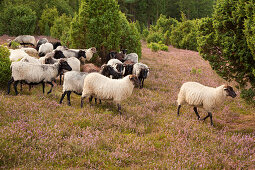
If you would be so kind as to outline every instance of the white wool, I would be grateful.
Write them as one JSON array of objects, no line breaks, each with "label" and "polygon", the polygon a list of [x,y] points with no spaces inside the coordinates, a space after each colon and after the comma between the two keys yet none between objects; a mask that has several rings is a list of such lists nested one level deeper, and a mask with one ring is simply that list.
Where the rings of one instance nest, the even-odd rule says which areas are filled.
[{"label": "white wool", "polygon": [[110,59],[107,63],[107,65],[110,65],[114,67],[116,64],[123,64],[120,60],[116,59]]},{"label": "white wool", "polygon": [[21,62],[26,62],[38,64],[42,64],[39,59],[29,56],[25,56],[27,57],[23,57],[20,61]]},{"label": "white wool", "polygon": [[58,46],[55,50],[63,51],[68,50],[68,48],[64,46]]},{"label": "white wool", "polygon": [[34,48],[20,48],[27,53],[31,53],[35,55],[39,54],[38,53],[36,49]]},{"label": "white wool", "polygon": [[38,40],[37,43],[38,45],[38,43],[43,44],[48,42],[48,39],[46,38],[42,38]]},{"label": "white wool", "polygon": [[78,52],[80,51],[75,52],[77,51],[69,50],[70,49],[62,51],[64,55],[66,58],[75,57],[77,58],[78,56]]},{"label": "white wool", "polygon": [[124,59],[125,60],[129,60],[134,63],[138,63],[138,55],[135,53],[129,53],[131,54],[127,54]]},{"label": "white wool", "polygon": [[149,76],[149,67],[145,64],[141,63],[137,63],[133,65],[133,74],[137,76],[138,78],[139,76],[142,68],[143,69],[147,69],[148,71],[147,76]]},{"label": "white wool", "polygon": [[46,57],[44,56],[45,57],[41,57],[38,59],[41,64],[45,64],[45,61]]},{"label": "white wool", "polygon": [[36,45],[36,41],[34,36],[28,35],[22,35],[17,37],[12,41],[14,41],[20,43],[29,43],[34,45],[35,47]]},{"label": "white wool", "polygon": [[107,65],[109,65],[113,67],[115,71],[119,72],[118,71],[116,67],[117,65],[118,64],[123,64],[120,60],[116,59],[110,59],[107,63]]},{"label": "white wool", "polygon": [[68,64],[69,64],[73,71],[80,71],[80,67],[81,63],[80,63],[79,59],[75,58],[76,57],[72,57],[70,58],[69,58],[66,60]]},{"label": "white wool", "polygon": [[119,103],[123,100],[131,96],[134,86],[129,77],[130,76],[127,76],[122,79],[111,79],[102,75],[98,73],[91,73],[85,77],[82,95],[82,97],[87,97],[92,95],[93,96],[100,99],[107,99],[112,100],[117,103]]},{"label": "white wool", "polygon": [[9,55],[10,61],[14,62],[17,61],[18,61],[23,58],[26,57],[30,57],[24,50],[20,49],[16,49],[14,50],[10,50],[10,57]]},{"label": "white wool", "polygon": [[66,91],[70,91],[75,92],[79,94],[81,94],[83,90],[84,81],[85,77],[90,73],[75,71],[69,71],[64,74],[63,93]]},{"label": "white wool", "polygon": [[42,44],[39,48],[39,53],[44,53],[45,54],[49,53],[53,51],[53,45],[50,43],[44,43],[46,44]]},{"label": "white wool", "polygon": [[20,80],[24,80],[28,83],[39,83],[43,81],[46,82],[50,82],[54,80],[58,75],[58,71],[59,65],[61,63],[56,63],[52,65],[42,64],[37,64],[25,62],[13,62],[11,65],[12,72],[12,76],[15,82],[16,81]]},{"label": "white wool", "polygon": [[218,87],[215,88],[202,85],[202,84],[195,82],[187,82],[183,84],[178,95],[178,99],[177,101],[178,105],[181,105],[186,103],[189,105],[196,107],[200,107],[204,108],[207,112],[212,112],[213,109],[217,107],[221,104],[223,103],[227,96],[224,90],[224,85],[222,85]]},{"label": "white wool", "polygon": [[93,52],[92,48],[87,49],[85,50],[86,54],[86,60],[89,61],[90,61],[90,60],[93,56],[94,52]]}]

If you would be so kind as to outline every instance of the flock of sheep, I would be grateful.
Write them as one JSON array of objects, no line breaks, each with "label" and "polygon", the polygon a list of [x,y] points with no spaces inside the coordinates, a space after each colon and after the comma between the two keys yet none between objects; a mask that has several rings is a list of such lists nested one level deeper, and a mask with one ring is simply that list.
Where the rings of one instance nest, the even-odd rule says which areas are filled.
[{"label": "flock of sheep", "polygon": [[[83,105],[84,98],[89,97],[90,103],[95,97],[95,102],[99,99],[108,100],[112,100],[117,104],[118,110],[121,114],[121,101],[131,96],[133,90],[135,86],[143,88],[144,81],[149,74],[149,67],[145,64],[138,62],[138,55],[134,53],[127,54],[127,50],[121,50],[120,52],[112,51],[107,55],[107,63],[102,65],[100,72],[86,72],[82,71],[82,61],[86,60],[89,61],[96,52],[96,48],[92,47],[88,49],[69,49],[65,46],[61,46],[60,42],[51,43],[45,38],[39,39],[36,43],[34,36],[27,35],[23,35],[15,38],[13,41],[20,43],[22,45],[31,45],[35,48],[28,47],[24,47],[14,50],[10,49],[10,55],[12,75],[11,79],[8,83],[8,95],[10,91],[11,84],[13,84],[16,95],[18,94],[17,87],[18,83],[23,84],[33,85],[42,84],[44,94],[45,83],[50,84],[51,88],[48,92],[48,94],[52,92],[53,83],[59,75],[61,85],[61,78],[64,74],[63,91],[60,101],[61,104],[66,94],[68,105],[71,105],[70,98],[71,93],[73,92],[81,96],[81,108]],[[204,120],[209,117],[213,126],[212,115],[212,110],[219,106],[225,100],[227,96],[236,97],[236,93],[231,86],[223,85],[215,88],[202,85],[196,82],[187,82],[182,85],[179,93],[177,102],[178,104],[177,115],[179,116],[181,105],[186,104],[193,106],[194,111],[199,119],[200,119],[197,109],[197,107],[203,107],[209,114],[201,120]],[[28,55],[32,53],[39,57],[36,58]]]}]

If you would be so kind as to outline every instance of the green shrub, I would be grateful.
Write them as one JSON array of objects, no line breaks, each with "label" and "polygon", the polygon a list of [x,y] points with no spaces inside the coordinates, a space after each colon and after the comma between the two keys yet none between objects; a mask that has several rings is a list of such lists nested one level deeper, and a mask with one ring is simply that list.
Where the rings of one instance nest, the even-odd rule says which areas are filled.
[{"label": "green shrub", "polygon": [[0,32],[10,35],[16,36],[19,35],[33,34],[35,29],[36,23],[36,13],[31,9],[28,7],[24,5],[15,6],[11,5],[10,5],[3,9],[3,10],[1,14],[0,15]]},{"label": "green shrub", "polygon": [[0,46],[0,87],[6,87],[7,84],[11,77],[11,68],[10,70],[11,61],[9,59],[9,54],[10,56],[9,49],[1,45]]},{"label": "green shrub", "polygon": [[50,35],[50,30],[53,25],[54,22],[57,17],[58,19],[58,12],[56,7],[52,8],[47,8],[43,10],[41,17],[39,21],[39,26],[41,34],[48,35]]},{"label": "green shrub", "polygon": [[50,30],[51,36],[55,38],[60,39],[64,31],[65,31],[69,30],[70,26],[70,25],[72,18],[67,16],[68,15],[63,14],[63,15],[59,17],[54,20],[53,25]]},{"label": "green shrub", "polygon": [[146,40],[149,34],[149,31],[146,27],[145,29],[143,29],[142,33],[142,37],[145,41]]},{"label": "green shrub", "polygon": [[160,41],[163,41],[164,37],[164,35],[160,32],[156,32],[150,31],[148,35],[146,40],[148,44],[149,43],[154,42],[156,43]]},{"label": "green shrub", "polygon": [[13,41],[10,42],[10,47],[11,49],[15,49],[19,48],[20,44],[20,43]]},{"label": "green shrub", "polygon": [[176,27],[173,28],[170,38],[171,44],[175,47],[185,49],[193,50],[197,51],[197,30],[197,20],[185,20],[183,21],[178,23]]},{"label": "green shrub", "polygon": [[155,43],[153,42],[148,44],[147,47],[151,49],[153,52],[157,52],[158,50],[167,51],[168,51],[168,46],[167,46],[160,41],[159,43]]},{"label": "green shrub", "polygon": [[158,52],[156,51],[160,50],[159,44],[157,43],[151,42],[153,43],[150,43],[147,45],[149,49],[150,48],[153,52]]},{"label": "green shrub", "polygon": [[231,81],[236,81],[241,89],[242,93],[241,97],[243,97],[247,100],[253,96],[252,92],[254,91],[255,87],[255,75],[253,74],[255,67],[254,53],[253,51],[254,47],[252,37],[254,37],[254,33],[252,24],[253,22],[254,11],[253,7],[254,1],[248,2],[244,0],[238,0],[230,1],[218,0],[215,6],[213,17],[212,19],[204,19],[199,25],[199,34],[202,36],[198,39],[199,45],[199,51],[203,58],[209,61],[212,67],[216,72],[218,74],[226,80]]},{"label": "green shrub", "polygon": [[140,34],[137,28],[137,23],[133,22],[134,23],[129,23],[127,19],[125,14],[121,12],[119,12],[120,18],[120,26],[121,34],[120,45],[120,49],[127,49],[128,51],[128,53],[133,53],[133,52],[138,54],[139,58],[141,57],[141,49]]}]

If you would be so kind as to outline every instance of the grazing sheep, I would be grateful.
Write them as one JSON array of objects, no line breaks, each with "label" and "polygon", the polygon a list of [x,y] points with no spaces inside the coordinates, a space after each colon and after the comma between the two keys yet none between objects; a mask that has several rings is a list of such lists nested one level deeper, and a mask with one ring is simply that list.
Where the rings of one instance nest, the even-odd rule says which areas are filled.
[{"label": "grazing sheep", "polygon": [[30,57],[24,50],[20,49],[16,49],[14,50],[10,49],[9,52],[10,50],[10,57],[9,55],[10,61],[14,62],[18,61],[23,58],[26,57]]},{"label": "grazing sheep", "polygon": [[[84,78],[90,73],[85,72],[71,71],[64,73],[63,93],[62,96],[60,100],[60,104],[61,104],[66,94],[67,96],[68,103],[69,107],[71,105],[70,100],[70,96],[73,91],[76,94],[81,95],[82,93],[84,82]],[[108,77],[111,75],[115,78],[117,79],[121,77],[122,76],[121,73],[116,72],[111,66],[107,65],[103,65],[101,68],[103,69],[99,72],[103,75]],[[95,99],[95,103],[97,101],[96,97]],[[92,97],[90,99],[92,102]],[[100,102],[101,104],[101,101]]]},{"label": "grazing sheep", "polygon": [[121,74],[124,70],[124,67],[122,62],[120,60],[116,59],[110,59],[107,63],[107,65],[111,65],[112,67],[116,69],[116,71],[121,72]]},{"label": "grazing sheep", "polygon": [[[12,41],[14,41],[20,43],[22,45],[33,45],[35,48],[36,44],[36,41],[34,36],[28,35],[21,35],[17,37]],[[11,45],[12,40],[9,44],[9,48]]]},{"label": "grazing sheep", "polygon": [[140,88],[143,88],[144,80],[145,79],[148,77],[149,73],[149,67],[145,64],[141,63],[137,63],[133,65],[133,74],[137,76],[141,82],[141,84]]},{"label": "grazing sheep", "polygon": [[88,97],[92,96],[101,99],[105,99],[112,100],[116,103],[117,103],[119,113],[120,113],[121,107],[120,102],[125,99],[131,96],[134,86],[139,84],[140,83],[138,79],[135,75],[131,75],[127,76],[122,79],[111,79],[98,73],[91,73],[85,77],[84,82],[83,90],[81,100],[81,107],[83,107],[83,102],[85,97]]},{"label": "grazing sheep", "polygon": [[36,49],[38,51],[39,51],[39,47],[43,44],[47,43],[48,42],[47,38],[42,38],[38,40],[37,43],[35,50]]},{"label": "grazing sheep", "polygon": [[58,76],[60,72],[64,69],[71,71],[71,68],[66,61],[62,60],[59,61],[59,62],[52,65],[42,64],[37,64],[25,62],[13,62],[11,66],[12,73],[12,77],[10,81],[8,83],[8,90],[7,92],[9,95],[10,91],[10,87],[13,82],[16,95],[18,94],[17,87],[17,86],[19,82],[24,83],[31,85],[33,85],[42,84],[43,88],[43,92],[44,94],[45,83],[51,84],[51,88],[48,94],[51,93],[53,86],[52,81]]},{"label": "grazing sheep", "polygon": [[205,109],[208,113],[208,114],[205,118],[201,119],[204,120],[209,117],[210,117],[212,127],[213,126],[212,115],[212,111],[225,101],[225,100],[227,96],[231,96],[232,98],[236,97],[236,93],[235,92],[231,86],[223,85],[220,86],[215,88],[202,85],[202,84],[195,82],[186,82],[181,86],[180,91],[178,95],[178,99],[177,101],[178,105],[177,114],[179,116],[180,109],[182,105],[186,103],[191,106],[193,106],[194,111],[199,119],[200,119],[200,117],[197,110],[197,107],[201,107]]},{"label": "grazing sheep", "polygon": [[127,54],[124,59],[125,61],[129,61],[128,60],[134,63],[138,63],[138,55],[135,53],[129,53],[131,54]]},{"label": "grazing sheep", "polygon": [[42,57],[46,55],[48,53],[52,52],[53,50],[53,45],[52,44],[47,42],[48,43],[42,44],[39,48],[39,56]]}]

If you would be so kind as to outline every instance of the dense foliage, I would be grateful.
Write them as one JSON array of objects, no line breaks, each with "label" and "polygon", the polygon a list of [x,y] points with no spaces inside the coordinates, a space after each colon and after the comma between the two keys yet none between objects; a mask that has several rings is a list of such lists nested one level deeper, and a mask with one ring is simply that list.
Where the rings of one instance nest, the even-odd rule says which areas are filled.
[{"label": "dense foliage", "polygon": [[33,34],[36,26],[36,16],[34,11],[28,7],[24,5],[21,5],[17,6],[11,6],[7,8],[3,9],[3,11],[0,15],[0,33],[4,34],[13,35],[32,34]]},{"label": "dense foliage", "polygon": [[[247,18],[246,1],[242,0],[228,1],[218,0],[215,9],[213,17],[213,23],[211,19],[204,20],[201,25],[202,36],[199,41],[199,49],[200,53],[205,59],[209,61],[213,69],[221,76],[228,81],[235,80],[243,90],[243,97],[245,97],[247,93],[249,96],[248,98],[252,99],[255,94],[251,95],[251,90],[255,88],[255,75],[253,74],[255,66],[254,56],[253,56],[251,51],[254,49],[252,44],[250,38],[254,36],[253,32],[248,30],[252,30],[252,27],[249,23],[251,22]],[[251,87],[248,94],[244,88],[250,83]],[[245,20],[246,22],[246,29],[245,26]],[[244,32],[246,32],[246,37],[244,33]],[[248,45],[248,44],[250,44],[250,49]]]},{"label": "dense foliage", "polygon": [[54,22],[57,17],[58,19],[58,13],[57,8],[53,7],[55,8],[47,8],[44,10],[43,11],[41,18],[39,21],[39,24],[40,32],[44,34],[44,35],[48,35],[49,37],[50,33],[50,29],[53,25]]},{"label": "dense foliage", "polygon": [[170,38],[171,44],[175,47],[179,48],[192,50],[196,51],[197,49],[197,20],[183,20],[182,22],[178,22],[177,26],[173,28]]},{"label": "dense foliage", "polygon": [[54,20],[53,25],[50,30],[50,33],[52,37],[59,39],[61,38],[62,34],[64,34],[65,31],[66,33],[69,29],[72,18],[67,16],[68,15],[63,14],[62,16],[58,17]]},{"label": "dense foliage", "polygon": [[8,48],[4,47],[5,46],[0,45],[0,87],[6,87],[7,83],[10,79],[11,75],[10,64],[11,66],[11,61],[10,61],[8,56],[10,55]]}]

